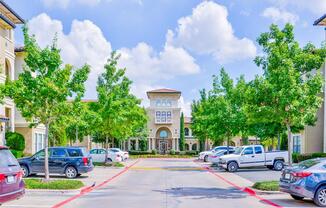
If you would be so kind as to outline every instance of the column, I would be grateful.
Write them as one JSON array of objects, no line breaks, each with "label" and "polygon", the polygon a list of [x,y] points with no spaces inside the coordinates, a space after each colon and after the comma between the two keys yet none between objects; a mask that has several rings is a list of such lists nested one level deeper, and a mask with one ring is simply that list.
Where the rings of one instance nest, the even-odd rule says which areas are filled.
[{"label": "column", "polygon": [[129,138],[128,140],[128,151],[132,150],[131,149],[131,143]]},{"label": "column", "polygon": [[138,152],[139,148],[139,141],[137,137],[136,142],[136,149]]},{"label": "column", "polygon": [[147,145],[149,152],[151,149],[151,138],[148,138],[148,147]]},{"label": "column", "polygon": [[179,139],[178,138],[174,139],[176,140],[176,147],[177,145],[176,149],[177,151],[181,150],[179,148]]},{"label": "column", "polygon": [[152,150],[156,149],[156,138],[152,138]]},{"label": "column", "polygon": [[172,138],[172,150],[175,150],[176,152],[175,139],[176,138]]}]

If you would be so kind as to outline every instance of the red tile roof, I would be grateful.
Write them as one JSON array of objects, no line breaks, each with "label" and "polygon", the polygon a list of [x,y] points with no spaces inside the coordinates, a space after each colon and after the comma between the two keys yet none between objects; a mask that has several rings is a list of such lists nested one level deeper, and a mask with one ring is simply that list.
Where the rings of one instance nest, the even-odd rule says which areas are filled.
[{"label": "red tile roof", "polygon": [[161,89],[157,89],[146,92],[148,93],[181,93],[181,91],[179,91],[172,89],[163,88]]}]

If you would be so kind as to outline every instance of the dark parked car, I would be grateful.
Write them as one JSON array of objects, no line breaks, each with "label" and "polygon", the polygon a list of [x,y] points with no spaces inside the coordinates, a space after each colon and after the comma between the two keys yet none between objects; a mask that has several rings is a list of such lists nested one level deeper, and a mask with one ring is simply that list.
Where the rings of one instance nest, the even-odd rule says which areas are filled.
[{"label": "dark parked car", "polygon": [[8,149],[8,148],[0,146],[0,204],[1,204],[8,201],[17,199],[23,196],[25,192],[24,183],[22,179],[23,174],[21,169],[17,160]]},{"label": "dark parked car", "polygon": [[[90,155],[86,152],[84,148],[76,147],[50,147],[49,150],[49,170],[50,174],[64,174],[68,178],[74,178],[84,173],[92,171],[94,167]],[[21,167],[23,171],[23,176],[26,177],[32,174],[44,173],[44,165],[45,151],[41,150],[31,157],[26,158],[22,158],[18,160]]]},{"label": "dark parked car", "polygon": [[326,158],[318,158],[316,159],[310,159],[299,163],[299,164],[292,167],[285,168],[282,172],[282,175],[280,181],[280,190],[284,192],[288,193],[296,200],[301,200],[304,198],[309,198],[313,199],[315,204],[322,207],[326,207]]}]

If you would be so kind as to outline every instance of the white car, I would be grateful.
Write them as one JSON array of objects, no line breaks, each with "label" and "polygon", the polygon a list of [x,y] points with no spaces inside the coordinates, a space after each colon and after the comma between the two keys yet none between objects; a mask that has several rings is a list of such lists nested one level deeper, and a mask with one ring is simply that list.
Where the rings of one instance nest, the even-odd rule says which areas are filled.
[{"label": "white car", "polygon": [[[201,160],[205,161],[203,162],[208,162],[208,158],[210,154],[211,155],[216,152],[220,150],[227,150],[227,146],[219,146],[215,147],[212,149],[208,151],[200,152],[199,155],[198,159]],[[229,150],[233,150],[234,148],[235,147],[229,146]]]},{"label": "white car", "polygon": [[288,163],[288,151],[280,151],[264,152],[264,149],[262,145],[250,145],[248,146],[236,147],[234,154],[226,155],[220,157],[220,164],[226,171],[234,172],[238,170],[238,168],[256,167],[263,166],[279,171],[283,169],[285,163]]},{"label": "white car", "polygon": [[129,153],[125,151],[123,151],[119,148],[111,148],[108,150],[110,150],[116,153],[117,154],[119,154],[122,158],[123,161],[127,160],[129,157]]},{"label": "white car", "polygon": [[[210,162],[215,165],[218,165],[220,161],[220,157],[228,154],[227,150],[220,150],[216,152],[211,155],[208,156],[208,162]],[[231,150],[230,149],[229,154],[231,154],[235,151],[233,150]]]},{"label": "white car", "polygon": [[[92,158],[93,162],[105,162],[105,160],[106,150],[102,148],[98,149],[92,149],[90,152],[90,154]],[[107,150],[108,152],[108,161],[111,162],[121,162],[122,160],[122,156],[113,151],[109,150]]]}]

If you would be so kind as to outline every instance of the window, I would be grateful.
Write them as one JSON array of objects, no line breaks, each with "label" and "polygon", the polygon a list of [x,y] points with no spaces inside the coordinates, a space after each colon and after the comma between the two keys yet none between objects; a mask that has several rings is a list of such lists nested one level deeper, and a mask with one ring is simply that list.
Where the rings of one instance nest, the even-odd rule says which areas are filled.
[{"label": "window", "polygon": [[68,153],[70,157],[78,157],[83,156],[82,152],[78,149],[67,149]]},{"label": "window", "polygon": [[35,151],[37,152],[43,149],[44,149],[45,145],[45,135],[40,133],[35,133]]},{"label": "window", "polygon": [[43,159],[45,156],[45,152],[46,151],[42,150],[40,151],[35,154],[35,158]]},{"label": "window", "polygon": [[165,130],[160,131],[160,132],[159,136],[160,134],[160,138],[167,138],[168,136],[168,132]]},{"label": "window", "polygon": [[5,149],[1,150],[0,151],[0,166],[1,170],[3,168],[8,168],[10,166],[17,166],[19,165],[16,159],[9,150]]},{"label": "window", "polygon": [[185,132],[185,136],[189,136],[189,128],[185,128],[184,131]]},{"label": "window", "polygon": [[52,152],[52,157],[66,157],[66,151],[63,149],[53,149]]},{"label": "window", "polygon": [[159,100],[156,100],[156,107],[160,107],[161,105],[161,100],[157,99]]},{"label": "window", "polygon": [[253,154],[253,148],[251,147],[247,147],[244,151],[245,152],[242,154],[247,155]]},{"label": "window", "polygon": [[172,107],[172,101],[171,100],[167,100],[167,107]]},{"label": "window", "polygon": [[164,98],[162,101],[162,106],[165,107],[167,106],[167,102]]},{"label": "window", "polygon": [[299,135],[294,135],[293,138],[293,152],[296,153],[301,153],[301,136]]},{"label": "window", "polygon": [[98,154],[106,154],[106,151],[103,149],[99,149],[98,152]]},{"label": "window", "polygon": [[262,154],[262,147],[258,146],[256,146],[254,147],[255,151],[255,154]]},{"label": "window", "polygon": [[171,111],[156,111],[155,115],[155,119],[156,123],[171,123],[172,121],[172,115]]},{"label": "window", "polygon": [[90,151],[90,154],[97,154],[97,149],[94,149]]}]

